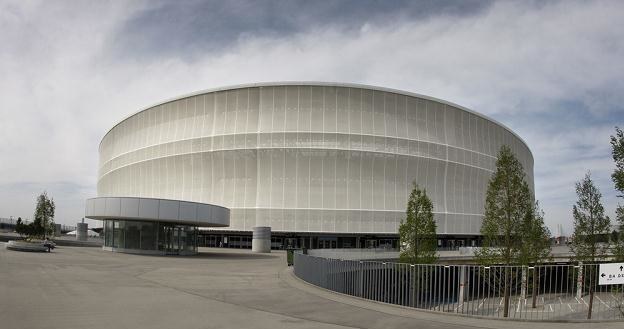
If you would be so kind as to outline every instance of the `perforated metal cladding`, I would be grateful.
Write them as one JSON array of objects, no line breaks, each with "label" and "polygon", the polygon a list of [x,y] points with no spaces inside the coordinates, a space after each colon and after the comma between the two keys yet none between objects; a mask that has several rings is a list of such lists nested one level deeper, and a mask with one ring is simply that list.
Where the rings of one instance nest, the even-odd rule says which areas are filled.
[{"label": "perforated metal cladding", "polygon": [[404,212],[413,179],[426,190],[433,201],[439,234],[478,234],[482,217],[485,192],[498,149],[504,144],[509,145],[523,164],[531,189],[533,185],[533,158],[525,144],[507,129],[490,120],[443,102],[388,91],[346,86],[310,85],[268,85],[210,92],[173,101],[147,109],[121,122],[104,137],[100,147],[99,196],[130,196],[175,199],[221,205],[231,209],[231,226],[227,229],[251,231],[253,226],[270,226],[273,231],[374,233],[396,233]]}]

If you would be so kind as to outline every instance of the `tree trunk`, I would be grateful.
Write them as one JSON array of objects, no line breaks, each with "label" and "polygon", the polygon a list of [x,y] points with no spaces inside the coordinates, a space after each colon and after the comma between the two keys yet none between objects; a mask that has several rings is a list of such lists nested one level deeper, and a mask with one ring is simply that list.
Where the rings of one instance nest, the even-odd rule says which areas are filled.
[{"label": "tree trunk", "polygon": [[583,291],[584,287],[583,288],[584,279],[583,274],[584,276],[584,267],[582,262],[579,262],[579,268],[577,278],[577,293],[576,297],[580,300],[581,299],[583,295]]},{"label": "tree trunk", "polygon": [[460,313],[460,308],[459,306],[462,306],[466,298],[465,297],[466,282],[467,280],[466,275],[467,277],[467,270],[465,265],[461,266],[459,271],[458,296],[458,302],[457,300],[458,305],[455,311]]},{"label": "tree trunk", "polygon": [[594,291],[593,287],[590,286],[589,289],[589,296],[588,311],[587,319],[591,319],[592,317],[593,299],[594,295]]},{"label": "tree trunk", "polygon": [[507,266],[505,267],[504,278],[504,316],[506,319],[509,315],[509,304],[510,300],[509,277],[509,267]]},{"label": "tree trunk", "polygon": [[527,299],[526,298],[527,290],[527,276],[528,276],[527,272],[528,270],[526,266],[524,266],[522,267],[521,278],[521,294],[520,298],[523,300]]}]

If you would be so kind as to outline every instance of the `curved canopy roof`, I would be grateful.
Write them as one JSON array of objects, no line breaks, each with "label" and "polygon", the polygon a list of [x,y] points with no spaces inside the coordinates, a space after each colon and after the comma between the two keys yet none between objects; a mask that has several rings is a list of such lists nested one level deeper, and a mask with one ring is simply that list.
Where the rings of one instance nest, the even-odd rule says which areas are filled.
[{"label": "curved canopy roof", "polygon": [[200,227],[227,227],[230,223],[230,209],[216,205],[178,200],[159,199],[155,198],[125,197],[98,197],[86,200],[85,217],[98,220],[111,219],[164,222],[176,224],[192,225]]}]

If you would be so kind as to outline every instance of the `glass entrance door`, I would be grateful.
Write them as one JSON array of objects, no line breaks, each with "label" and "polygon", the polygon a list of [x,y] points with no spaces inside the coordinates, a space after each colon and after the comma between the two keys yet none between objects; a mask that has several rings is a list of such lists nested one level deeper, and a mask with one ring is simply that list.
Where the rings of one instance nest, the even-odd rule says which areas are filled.
[{"label": "glass entrance door", "polygon": [[164,248],[165,254],[170,255],[178,255],[180,250],[180,245],[179,241],[181,228],[171,225],[164,225],[162,232],[164,236],[163,238],[164,244]]},{"label": "glass entrance door", "polygon": [[197,253],[197,228],[192,226],[168,224],[164,224],[160,223],[158,227],[158,250],[162,252],[162,254],[169,255],[191,255]]}]

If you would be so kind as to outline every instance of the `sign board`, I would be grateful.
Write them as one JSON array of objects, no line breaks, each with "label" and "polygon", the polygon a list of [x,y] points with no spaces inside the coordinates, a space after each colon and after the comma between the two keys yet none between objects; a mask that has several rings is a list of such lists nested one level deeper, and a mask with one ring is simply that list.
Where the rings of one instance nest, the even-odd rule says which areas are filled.
[{"label": "sign board", "polygon": [[624,284],[624,263],[608,263],[606,264],[600,264],[599,269],[599,285],[605,285]]}]

